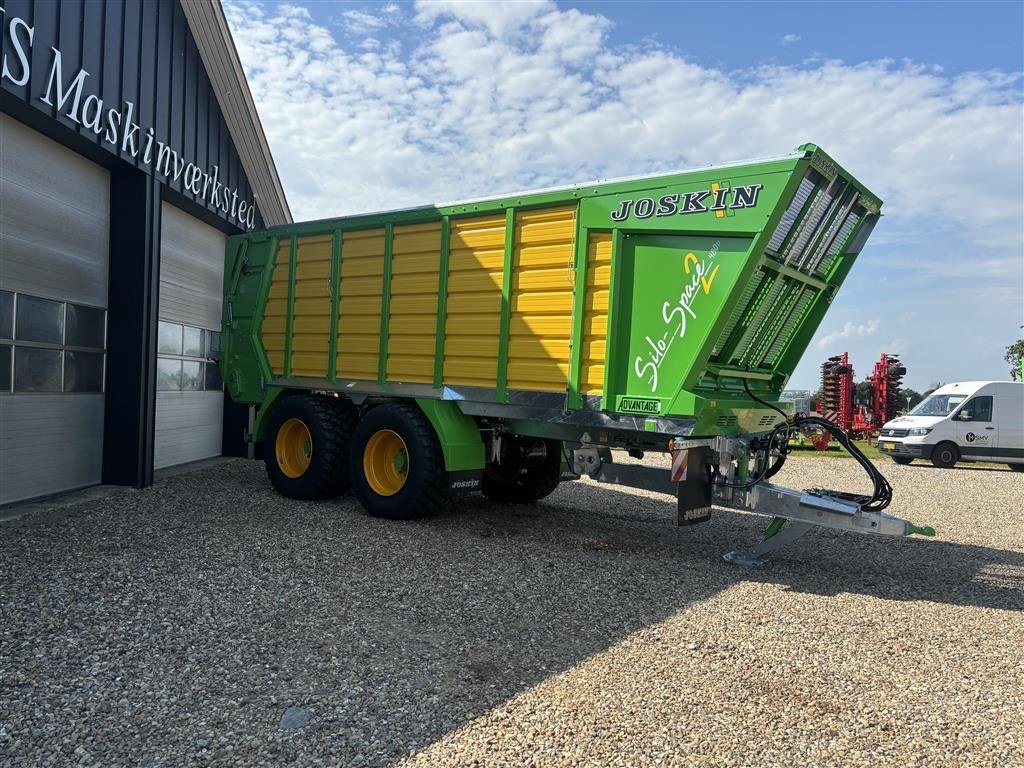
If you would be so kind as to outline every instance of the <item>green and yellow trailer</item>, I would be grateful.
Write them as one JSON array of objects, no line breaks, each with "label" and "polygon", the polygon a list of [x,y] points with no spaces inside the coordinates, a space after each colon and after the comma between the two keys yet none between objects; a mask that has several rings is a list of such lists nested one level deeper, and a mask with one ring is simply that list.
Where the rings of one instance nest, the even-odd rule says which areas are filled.
[{"label": "green and yellow trailer", "polygon": [[[790,421],[777,401],[785,385],[880,216],[880,200],[817,146],[808,144],[785,156],[683,172],[286,225],[228,238],[221,364],[226,387],[234,401],[255,406],[248,440],[262,443],[269,478],[276,490],[291,498],[322,499],[352,491],[370,514],[402,520],[436,513],[459,491],[476,491],[501,502],[534,502],[552,492],[560,481],[585,474],[599,481],[675,494],[680,524],[706,521],[714,505],[773,516],[760,545],[729,559],[756,563],[769,551],[816,525],[894,536],[926,531],[884,513],[888,485],[878,475],[871,498],[824,490],[797,492],[767,482],[784,461]],[[670,453],[671,468],[615,459]]]}]

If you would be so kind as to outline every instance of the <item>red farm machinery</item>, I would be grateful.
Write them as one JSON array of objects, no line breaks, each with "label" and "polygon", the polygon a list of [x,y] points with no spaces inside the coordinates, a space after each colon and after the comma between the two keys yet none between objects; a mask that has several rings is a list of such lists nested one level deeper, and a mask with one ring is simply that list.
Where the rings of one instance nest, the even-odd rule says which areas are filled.
[{"label": "red farm machinery", "polygon": [[854,420],[850,430],[854,437],[871,440],[876,436],[884,424],[896,416],[899,408],[899,391],[902,378],[906,373],[906,369],[901,363],[897,356],[883,353],[867,380],[870,385],[870,401],[858,405],[854,414]]},{"label": "red farm machinery", "polygon": [[[857,402],[857,388],[854,382],[854,370],[846,352],[828,358],[821,366],[821,395],[816,408],[818,413],[836,424],[853,438],[871,440],[876,436],[882,425],[896,416],[899,406],[899,392],[901,381],[907,370],[896,355],[882,353],[866,381],[870,387],[864,402]],[[826,450],[830,441],[828,432],[809,437],[818,450]]]}]

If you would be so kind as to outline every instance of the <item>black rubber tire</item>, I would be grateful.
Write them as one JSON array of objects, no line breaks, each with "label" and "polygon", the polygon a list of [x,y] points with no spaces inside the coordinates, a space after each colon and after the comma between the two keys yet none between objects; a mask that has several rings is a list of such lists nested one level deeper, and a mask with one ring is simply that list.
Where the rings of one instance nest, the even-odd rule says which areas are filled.
[{"label": "black rubber tire", "polygon": [[959,458],[959,453],[957,447],[954,443],[946,441],[936,445],[932,452],[931,457],[932,464],[936,467],[941,468],[952,468],[956,463]]},{"label": "black rubber tire", "polygon": [[513,503],[533,503],[551,494],[560,484],[562,457],[562,442],[557,440],[544,440],[546,452],[544,460],[540,463],[522,468],[512,468],[511,474],[503,473],[500,467],[489,466],[485,468],[481,481],[481,491],[488,498],[494,501]]},{"label": "black rubber tire", "polygon": [[[406,520],[423,518],[443,512],[450,502],[448,479],[442,449],[432,425],[422,412],[415,406],[403,404],[385,404],[371,409],[361,420],[353,433],[350,460],[353,493],[371,516],[395,520]],[[371,488],[363,470],[363,457],[366,446],[371,437],[383,428],[399,434],[405,444],[408,456],[408,466],[405,483],[398,492],[390,496],[380,495]]]},{"label": "black rubber tire", "polygon": [[914,459],[911,457],[895,456],[891,458],[896,464],[905,466],[911,464]]},{"label": "black rubber tire", "polygon": [[[351,484],[349,453],[352,432],[358,419],[357,411],[349,400],[301,394],[288,396],[275,405],[268,417],[265,431],[264,460],[268,476],[274,488],[285,497],[303,500],[321,500],[334,498],[348,491]],[[286,475],[279,466],[275,449],[278,431],[285,422],[293,418],[301,420],[309,430],[312,444],[309,468],[300,476],[293,478]]]},{"label": "black rubber tire", "polygon": [[1012,471],[1019,472],[1024,472],[1024,464],[1018,464],[1008,463],[1007,465]]}]

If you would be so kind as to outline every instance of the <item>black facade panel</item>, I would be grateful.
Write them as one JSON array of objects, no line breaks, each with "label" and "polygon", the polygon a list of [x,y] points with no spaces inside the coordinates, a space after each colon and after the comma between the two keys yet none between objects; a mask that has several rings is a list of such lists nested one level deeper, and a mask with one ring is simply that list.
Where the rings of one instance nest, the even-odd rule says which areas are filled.
[{"label": "black facade panel", "polygon": [[[104,63],[102,42],[105,38],[104,33],[104,19],[106,3],[94,0],[89,0],[84,3],[81,34],[82,42],[82,66],[90,73],[91,77],[98,85],[98,89],[101,93],[104,74]],[[102,141],[102,134],[97,134],[93,131],[87,131],[91,139],[98,143]]]},{"label": "black facade panel", "polygon": [[153,2],[148,2],[141,4],[139,55],[139,97],[137,105],[138,123],[143,127],[139,135],[139,155],[141,166],[146,167],[146,149],[152,151],[155,141],[148,138],[150,128],[155,135],[156,125],[155,121],[156,115],[155,105],[158,90],[156,52],[157,30],[164,4]]},{"label": "black facade panel", "polygon": [[244,438],[249,426],[249,414],[250,406],[234,402],[225,391],[224,400],[224,408],[222,440],[222,456],[247,457],[249,445]]},{"label": "black facade panel", "polygon": [[[104,0],[104,24],[101,53],[103,62],[101,84],[103,94],[119,94],[121,90],[121,73],[123,49],[121,43],[123,36],[123,15],[120,10],[121,0]],[[120,108],[121,104],[114,105],[109,103],[105,100],[105,109],[115,106]]]},{"label": "black facade panel", "polygon": [[169,101],[170,111],[168,134],[170,146],[183,147],[184,101],[184,90],[182,85],[185,81],[185,58],[186,40],[190,39],[184,14],[176,14],[173,19],[172,30],[172,54],[170,58],[170,76],[169,80],[171,88]]},{"label": "black facade panel", "polygon": [[[218,143],[217,156],[224,156],[229,140],[228,130],[225,125],[218,125]],[[226,185],[230,186],[231,167],[230,164],[224,164],[222,172],[223,180]]]},{"label": "black facade panel", "polygon": [[186,128],[186,138],[185,145],[192,156],[197,157],[197,153],[199,126],[198,99],[199,86],[202,81],[200,73],[203,69],[202,61],[197,48],[193,48],[190,53],[189,64],[191,79],[195,81],[197,87],[186,92],[186,101],[185,114],[192,117]]},{"label": "black facade panel", "polygon": [[[27,87],[23,92],[23,98],[34,107],[53,118],[57,111],[41,101],[40,96],[45,93],[49,69],[53,55],[51,47],[57,45],[59,29],[59,5],[55,3],[39,2],[32,2],[30,11],[34,31],[33,44],[31,52],[31,78]],[[3,78],[0,82],[0,87],[6,89],[10,82]],[[10,43],[5,35],[4,51],[9,51]],[[8,9],[8,21],[13,16],[12,12]]]},{"label": "black facade panel", "polygon": [[152,484],[155,423],[157,324],[159,289],[161,196],[158,183],[140,171],[127,168],[111,175],[111,208],[106,389],[105,400],[103,479],[104,483],[144,487]]},{"label": "black facade panel", "polygon": [[209,163],[208,136],[209,130],[209,98],[213,94],[204,68],[200,66],[197,76],[198,80],[197,103],[195,162],[201,167],[208,167]]},{"label": "black facade panel", "polygon": [[[65,71],[69,69],[73,72],[77,72],[82,63],[81,47],[82,43],[83,8],[82,0],[66,0],[60,4],[58,14],[58,31],[57,42],[53,45],[61,51],[63,61],[66,62]],[[62,109],[56,109],[56,118],[59,122],[73,130],[77,128],[76,123],[68,114],[71,110],[69,105]],[[48,82],[44,81],[44,90]],[[53,101],[56,105],[56,95]]]},{"label": "black facade panel", "polygon": [[[124,122],[121,127],[122,140],[118,142],[119,153],[122,158],[127,160],[137,167],[139,166],[137,154],[132,152],[130,125],[138,120],[141,7],[141,3],[125,3],[122,10],[121,69],[121,88],[119,105],[123,107]],[[130,139],[125,143],[124,138]],[[114,146],[108,143],[107,147]],[[111,99],[107,98],[105,104]]]},{"label": "black facade panel", "polygon": [[[156,99],[154,125],[155,133],[163,137],[171,137],[171,114],[177,114],[172,107],[173,95],[175,90],[172,78],[174,67],[173,45],[174,41],[174,30],[176,21],[174,17],[168,18],[162,15],[157,31],[156,46],[154,50],[156,62],[156,76],[159,81],[169,83],[169,90],[172,95],[172,99]],[[170,140],[171,146],[177,146],[174,142]]]},{"label": "black facade panel", "polygon": [[[181,112],[182,122],[182,152],[194,158],[195,132],[195,112],[196,108],[195,87],[185,88],[184,95],[184,106]],[[184,53],[184,74],[185,82],[192,84],[197,84],[198,50],[193,46],[188,44],[192,38],[187,39]],[[170,184],[178,191],[184,191],[180,178]]]},{"label": "black facade panel", "polygon": [[[110,156],[135,166],[185,198],[187,210],[199,206],[220,220],[222,229],[235,232],[246,227],[230,211],[232,201],[253,202],[252,192],[178,0],[3,0],[3,52],[13,64],[18,61],[7,29],[12,18],[22,18],[34,31],[29,51],[31,76],[27,86],[19,86],[7,78],[0,80],[3,111],[19,117],[26,111],[14,101],[49,116],[52,122],[26,121],[67,146],[80,146],[84,139]],[[57,83],[50,89],[49,102],[43,101],[55,62],[54,48],[60,51],[61,90],[68,99],[58,111]],[[226,196],[213,194],[215,174],[218,186],[228,185],[227,211],[223,210]],[[76,109],[74,82],[80,71],[89,73],[82,77]],[[94,126],[85,126],[82,112],[88,102]],[[109,110],[117,112],[111,132]],[[262,226],[261,216],[255,216],[254,226]],[[97,98],[102,100],[102,113],[98,112]],[[153,142],[147,155],[150,134]],[[110,168],[118,164],[102,162]]]}]

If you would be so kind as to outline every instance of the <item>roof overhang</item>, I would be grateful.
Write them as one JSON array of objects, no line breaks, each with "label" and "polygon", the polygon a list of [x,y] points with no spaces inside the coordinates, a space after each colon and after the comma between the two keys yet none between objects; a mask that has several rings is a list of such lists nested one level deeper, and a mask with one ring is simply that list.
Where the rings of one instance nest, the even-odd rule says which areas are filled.
[{"label": "roof overhang", "polygon": [[219,0],[179,0],[201,56],[225,121],[256,199],[256,204],[266,226],[292,223],[292,218],[281,183],[238,54]]}]

